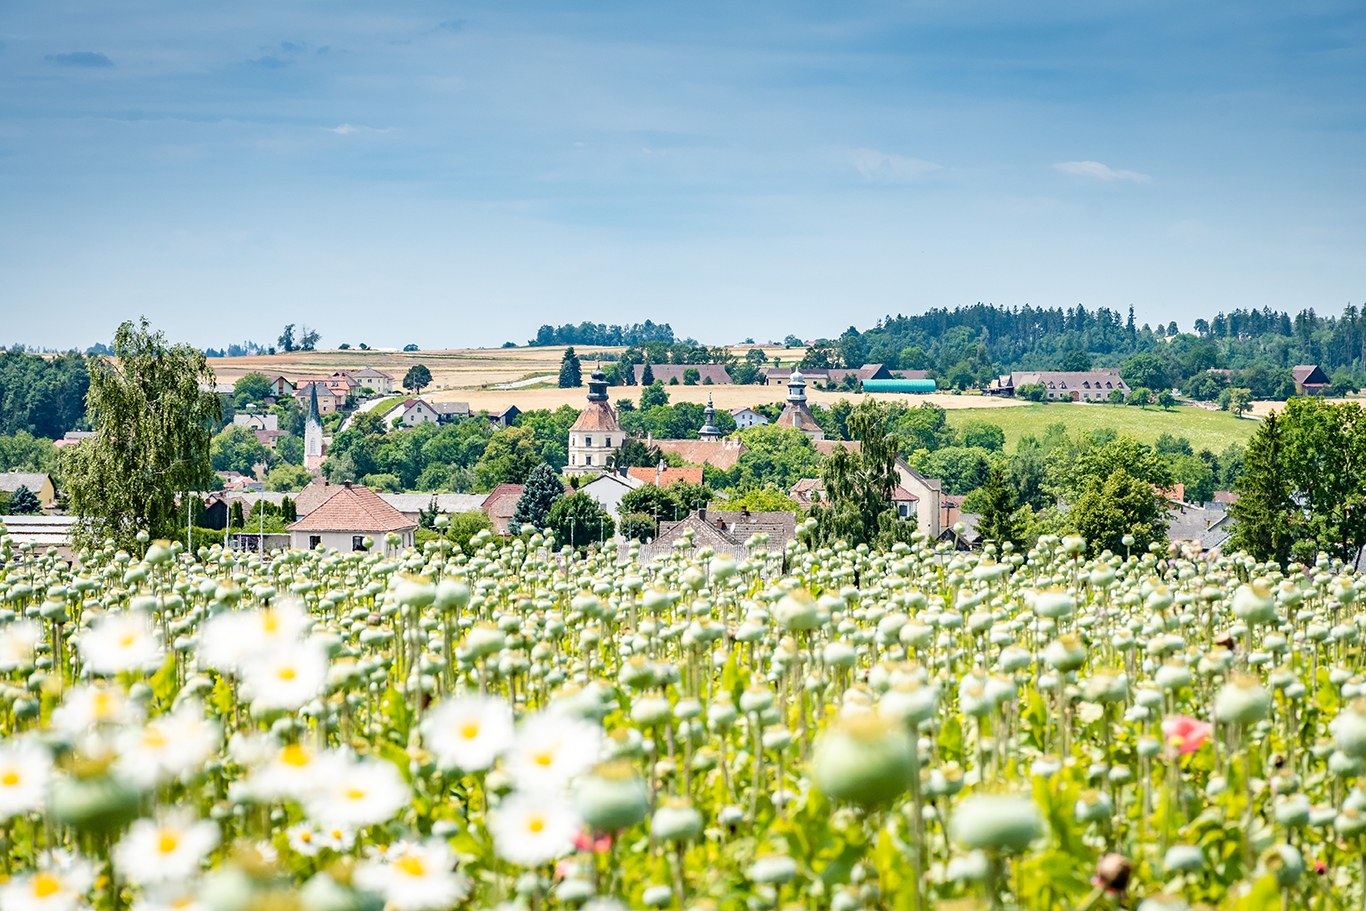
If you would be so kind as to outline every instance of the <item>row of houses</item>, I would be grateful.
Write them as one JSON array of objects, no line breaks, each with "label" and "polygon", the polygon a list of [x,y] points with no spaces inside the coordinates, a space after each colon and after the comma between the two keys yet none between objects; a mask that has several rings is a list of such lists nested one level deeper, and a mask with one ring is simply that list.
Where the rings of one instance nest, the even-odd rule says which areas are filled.
[{"label": "row of houses", "polygon": [[[697,371],[697,384],[731,385],[734,381],[725,365],[709,364],[678,365],[674,364],[653,364],[649,366],[653,379],[664,384],[686,383],[688,371]],[[870,364],[857,368],[811,368],[800,371],[810,381],[840,385],[851,379],[858,383],[872,379],[893,379],[890,370],[883,364]],[[792,373],[799,371],[797,367],[767,368],[760,373],[765,385],[781,385],[787,383]],[[645,364],[633,365],[635,386],[644,385]],[[926,371],[898,371],[907,379],[926,379]]]}]

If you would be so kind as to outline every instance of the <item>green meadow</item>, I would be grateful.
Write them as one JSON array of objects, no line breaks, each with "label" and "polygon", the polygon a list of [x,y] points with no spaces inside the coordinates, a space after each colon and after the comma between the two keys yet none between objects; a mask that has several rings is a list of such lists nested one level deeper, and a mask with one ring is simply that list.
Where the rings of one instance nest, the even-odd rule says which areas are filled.
[{"label": "green meadow", "polygon": [[1069,433],[1110,428],[1152,445],[1162,433],[1186,437],[1196,451],[1206,448],[1218,453],[1234,442],[1245,444],[1260,422],[1250,417],[1237,418],[1230,414],[1181,405],[1166,412],[1156,406],[1140,407],[1073,403],[1050,403],[1007,408],[951,410],[947,416],[949,423],[956,428],[971,420],[982,420],[999,425],[1005,432],[1007,451],[1013,451],[1016,443],[1022,436],[1033,435],[1042,438],[1048,425],[1059,422],[1066,424]]}]

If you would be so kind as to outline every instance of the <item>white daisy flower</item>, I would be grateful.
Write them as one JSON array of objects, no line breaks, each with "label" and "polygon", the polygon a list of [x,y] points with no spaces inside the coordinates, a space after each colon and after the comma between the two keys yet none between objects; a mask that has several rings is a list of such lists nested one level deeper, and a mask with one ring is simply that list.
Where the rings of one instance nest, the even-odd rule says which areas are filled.
[{"label": "white daisy flower", "polygon": [[153,720],[143,728],[125,730],[118,739],[119,758],[117,764],[121,772],[131,780],[146,788],[198,772],[217,750],[221,740],[221,730],[216,722],[206,718],[198,701],[188,700],[172,712]]},{"label": "white daisy flower", "polygon": [[153,619],[141,611],[131,611],[124,613],[103,615],[95,621],[91,630],[80,637],[79,650],[85,666],[92,674],[111,675],[123,672],[158,668],[162,662],[162,653]]},{"label": "white daisy flower", "polygon": [[325,847],[316,826],[308,822],[303,822],[287,828],[286,835],[291,849],[304,856],[315,857]]},{"label": "white daisy flower", "polygon": [[313,620],[294,600],[283,600],[266,610],[221,613],[210,619],[200,631],[197,656],[201,664],[225,672],[236,673],[268,651],[288,651],[310,630]]},{"label": "white daisy flower", "polygon": [[64,732],[78,734],[83,732],[93,725],[124,725],[141,723],[144,714],[140,706],[128,698],[122,690],[116,687],[100,685],[76,686],[68,692],[62,705],[52,713],[52,726]]},{"label": "white daisy flower", "polygon": [[146,889],[140,897],[133,902],[130,911],[210,911],[210,907],[183,884],[159,884]]},{"label": "white daisy flower", "polygon": [[349,852],[355,844],[356,836],[354,831],[348,828],[340,827],[333,827],[317,830],[315,838],[317,842],[321,847],[330,849],[339,853]]},{"label": "white daisy flower", "polygon": [[0,819],[7,820],[16,815],[40,809],[44,806],[47,788],[50,781],[53,765],[52,757],[48,750],[28,740],[12,740],[0,745]]},{"label": "white daisy flower", "polygon": [[36,647],[43,637],[42,628],[31,619],[21,619],[6,626],[0,633],[0,672],[8,672],[33,664]]},{"label": "white daisy flower", "polygon": [[202,861],[219,842],[219,828],[213,822],[182,814],[166,814],[157,820],[141,819],[134,822],[127,833],[115,847],[114,860],[121,874],[132,883],[139,885],[184,882],[199,873]]},{"label": "white daisy flower", "polygon": [[515,864],[526,867],[536,867],[568,854],[575,849],[575,837],[583,830],[583,822],[571,804],[561,796],[544,792],[536,793],[517,792],[505,798],[491,817],[489,828],[494,838],[494,847],[499,856]]},{"label": "white daisy flower", "polygon": [[60,863],[53,862],[31,875],[16,877],[0,885],[0,907],[8,911],[74,911],[85,906],[83,897],[94,883],[94,873],[89,864],[82,860],[62,858]]},{"label": "white daisy flower", "polygon": [[447,843],[440,839],[432,839],[425,843],[402,842],[391,846],[381,859],[360,864],[355,871],[354,881],[360,888],[378,893],[383,896],[390,911],[442,911],[462,901],[469,893],[470,883],[467,877],[453,871],[454,855]]},{"label": "white daisy flower", "polygon": [[505,767],[521,789],[552,790],[563,788],[576,776],[596,764],[600,759],[602,735],[600,726],[569,716],[542,712],[524,720],[518,729],[513,745],[504,756]]},{"label": "white daisy flower", "polygon": [[288,799],[303,802],[320,789],[323,780],[335,766],[349,761],[349,757],[338,753],[317,753],[301,744],[295,743],[277,749],[268,761],[258,763],[256,769],[246,782],[248,791],[254,799],[263,802]]},{"label": "white daisy flower", "polygon": [[305,799],[305,807],[311,819],[325,828],[359,829],[389,821],[407,805],[411,797],[410,791],[396,767],[391,762],[367,759],[358,761],[347,760],[328,763],[318,776],[318,788]]},{"label": "white daisy flower", "polygon": [[425,744],[439,758],[443,765],[466,771],[481,771],[490,768],[500,753],[512,743],[514,731],[511,708],[505,701],[481,696],[466,696],[447,700],[433,710],[422,723],[422,732]]},{"label": "white daisy flower", "polygon": [[327,657],[325,647],[318,641],[309,639],[298,643],[287,650],[268,650],[242,667],[243,696],[251,700],[253,712],[275,710],[296,711],[323,691],[327,675]]}]

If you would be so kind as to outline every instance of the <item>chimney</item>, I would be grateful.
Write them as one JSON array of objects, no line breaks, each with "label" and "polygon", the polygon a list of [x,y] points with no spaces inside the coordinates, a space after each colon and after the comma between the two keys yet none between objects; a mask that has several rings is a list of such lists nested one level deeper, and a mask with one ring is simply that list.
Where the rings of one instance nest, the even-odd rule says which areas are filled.
[{"label": "chimney", "polygon": [[697,511],[699,519],[706,522],[707,514],[707,508],[705,504],[699,506]]}]

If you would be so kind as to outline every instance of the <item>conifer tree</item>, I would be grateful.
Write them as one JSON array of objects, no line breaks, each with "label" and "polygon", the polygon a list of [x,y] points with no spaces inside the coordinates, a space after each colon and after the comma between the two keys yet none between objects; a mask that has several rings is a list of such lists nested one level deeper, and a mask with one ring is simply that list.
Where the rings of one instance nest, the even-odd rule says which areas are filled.
[{"label": "conifer tree", "polygon": [[26,486],[20,485],[11,497],[7,508],[9,513],[13,515],[32,515],[41,511],[41,506],[35,493]]},{"label": "conifer tree", "polygon": [[654,374],[650,362],[647,360],[644,365],[644,368],[641,379],[641,386],[651,386],[655,381]]},{"label": "conifer tree", "polygon": [[580,361],[573,348],[569,347],[565,351],[562,361],[558,384],[559,388],[572,388],[582,386]]},{"label": "conifer tree", "polygon": [[1017,514],[1017,495],[1006,482],[1004,471],[998,465],[990,470],[987,482],[982,489],[982,503],[977,530],[984,540],[991,541],[999,545],[1008,542],[1020,544],[1022,524]]},{"label": "conifer tree", "polygon": [[1245,550],[1260,561],[1273,560],[1284,565],[1290,559],[1294,536],[1288,521],[1293,509],[1292,491],[1283,421],[1277,413],[1271,412],[1250,439],[1244,459],[1244,473],[1235,486],[1241,498],[1229,507],[1229,512],[1236,520],[1228,550]]},{"label": "conifer tree", "polygon": [[530,530],[539,530],[545,527],[547,516],[554,505],[564,494],[564,484],[558,472],[547,463],[541,463],[532,470],[524,485],[522,494],[518,501],[510,524],[514,533],[519,535],[524,527]]}]

